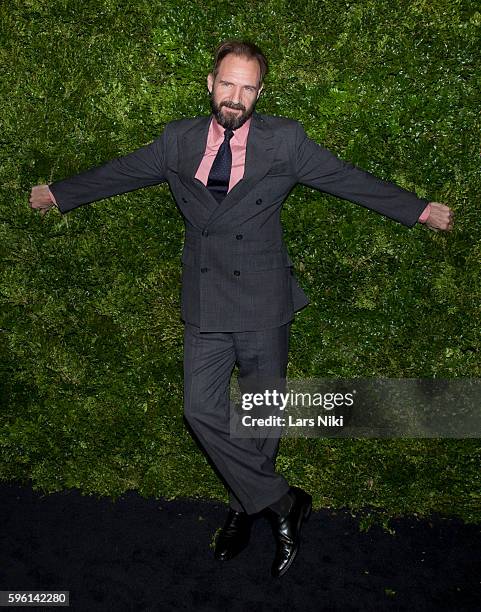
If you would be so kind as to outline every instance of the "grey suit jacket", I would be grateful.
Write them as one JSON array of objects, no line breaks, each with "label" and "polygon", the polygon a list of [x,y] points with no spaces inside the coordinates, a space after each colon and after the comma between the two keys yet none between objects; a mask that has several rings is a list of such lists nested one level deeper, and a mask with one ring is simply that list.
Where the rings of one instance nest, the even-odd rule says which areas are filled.
[{"label": "grey suit jacket", "polygon": [[69,178],[51,183],[50,188],[63,214],[81,205],[151,185],[167,182],[185,222],[185,240],[182,256],[181,316],[184,321],[199,326],[201,331],[249,331],[279,326],[293,319],[294,313],[307,305],[310,301],[297,282],[283,239],[280,215],[283,203],[294,186],[299,183],[359,204],[410,227],[415,224],[428,201],[339,159],[328,150],[309,139],[300,123],[290,119],[254,113],[247,141],[244,177],[229,192],[220,205],[204,185],[194,177],[205,150],[211,116],[177,120],[167,124],[160,136],[151,143],[123,156]]}]

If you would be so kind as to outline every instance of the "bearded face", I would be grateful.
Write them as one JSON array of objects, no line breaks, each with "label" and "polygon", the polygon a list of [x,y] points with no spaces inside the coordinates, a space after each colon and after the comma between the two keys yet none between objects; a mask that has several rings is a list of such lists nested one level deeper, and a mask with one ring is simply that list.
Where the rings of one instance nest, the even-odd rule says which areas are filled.
[{"label": "bearded face", "polygon": [[260,69],[257,60],[229,54],[220,63],[215,80],[211,73],[208,77],[208,86],[210,93],[211,109],[218,123],[226,129],[236,130],[246,122],[255,110],[256,103],[262,89],[259,85]]}]

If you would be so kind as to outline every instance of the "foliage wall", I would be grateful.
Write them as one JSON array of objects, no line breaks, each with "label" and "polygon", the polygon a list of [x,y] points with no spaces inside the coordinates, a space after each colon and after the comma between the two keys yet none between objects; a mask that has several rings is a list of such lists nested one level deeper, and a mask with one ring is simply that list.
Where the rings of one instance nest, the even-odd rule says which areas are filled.
[{"label": "foliage wall", "polygon": [[[217,42],[228,37],[250,38],[263,48],[272,66],[257,111],[299,119],[310,136],[344,159],[431,200],[449,204],[456,213],[456,229],[450,236],[418,225],[409,229],[356,205],[298,185],[283,208],[284,235],[300,282],[312,303],[297,315],[292,331],[289,377],[480,377],[481,311],[479,216],[479,112],[481,11],[476,1],[426,0],[390,2],[386,0],[289,2],[282,0],[223,1],[69,0],[14,0],[0,5],[1,60],[0,241],[0,478],[28,479],[48,491],[78,486],[82,491],[115,496],[132,487],[146,495],[226,497],[221,483],[186,429],[182,414],[182,323],[179,317],[179,287],[183,224],[166,184],[96,202],[63,215],[55,210],[42,217],[28,205],[31,186],[61,179],[129,152],[155,139],[169,120],[210,113],[206,79]],[[377,509],[381,514],[441,512],[479,520],[479,443],[475,440],[286,440],[282,442],[278,465],[289,480],[312,490],[317,505]]]}]

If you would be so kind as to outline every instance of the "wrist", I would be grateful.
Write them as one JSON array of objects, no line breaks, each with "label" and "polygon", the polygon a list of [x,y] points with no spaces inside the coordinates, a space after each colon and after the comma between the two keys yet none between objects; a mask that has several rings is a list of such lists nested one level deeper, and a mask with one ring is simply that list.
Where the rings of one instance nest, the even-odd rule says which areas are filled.
[{"label": "wrist", "polygon": [[418,222],[423,223],[425,223],[429,217],[431,208],[431,203],[428,203],[427,205],[421,214],[418,220]]},{"label": "wrist", "polygon": [[48,193],[52,204],[58,208],[58,205],[54,196],[48,185]]}]

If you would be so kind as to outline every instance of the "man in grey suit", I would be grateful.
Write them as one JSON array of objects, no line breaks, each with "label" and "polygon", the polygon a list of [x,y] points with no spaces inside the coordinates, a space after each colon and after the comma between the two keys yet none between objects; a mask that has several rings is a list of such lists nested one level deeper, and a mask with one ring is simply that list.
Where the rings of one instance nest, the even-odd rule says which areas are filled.
[{"label": "man in grey suit", "polygon": [[169,122],[157,139],[131,153],[74,176],[32,189],[29,206],[45,211],[56,204],[63,215],[80,205],[167,181],[185,222],[185,241],[182,256],[181,316],[184,322],[184,415],[229,490],[229,512],[216,544],[215,557],[227,561],[247,546],[254,516],[264,511],[271,520],[277,546],[271,571],[274,576],[282,576],[291,565],[299,549],[301,526],[311,513],[312,497],[299,487],[291,486],[274,468],[280,437],[239,438],[229,435],[229,382],[236,363],[239,368],[239,380],[286,379],[290,326],[296,312],[310,303],[297,281],[283,240],[280,214],[283,203],[297,182],[354,202],[410,227],[420,220],[433,230],[452,230],[453,213],[445,204],[431,202],[343,161],[310,139],[298,121],[254,112],[268,68],[266,59],[256,44],[240,41],[225,41],[216,50],[213,70],[207,79],[212,115]]}]

